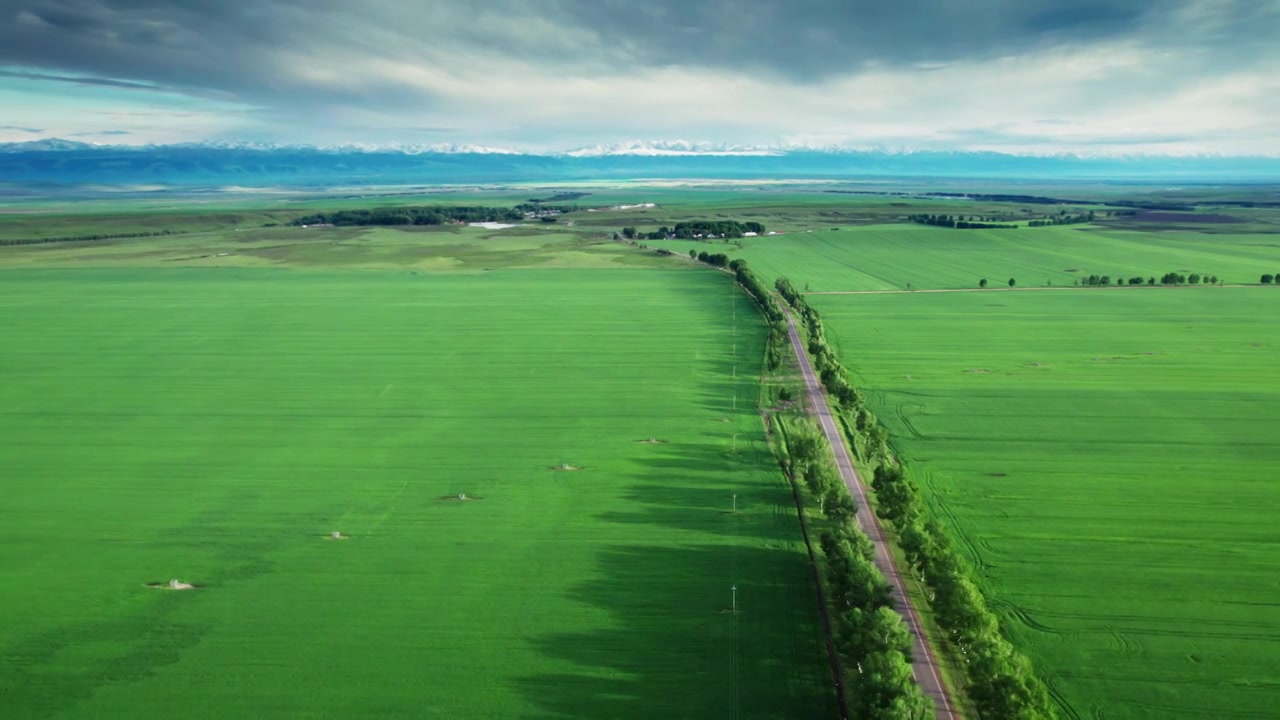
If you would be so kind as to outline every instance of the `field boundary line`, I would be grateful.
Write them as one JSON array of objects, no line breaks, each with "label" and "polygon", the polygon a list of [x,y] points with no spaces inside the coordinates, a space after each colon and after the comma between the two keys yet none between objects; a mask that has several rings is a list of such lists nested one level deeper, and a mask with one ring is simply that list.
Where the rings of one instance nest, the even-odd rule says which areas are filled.
[{"label": "field boundary line", "polygon": [[841,295],[922,294],[959,293],[1041,292],[1066,291],[1167,290],[1190,290],[1198,288],[1236,289],[1245,288],[1267,287],[1263,285],[1237,284],[1227,285],[1173,285],[1093,286],[1033,287],[991,288],[943,288],[910,290],[898,289],[876,290],[822,291],[804,291],[799,294],[806,296]]},{"label": "field boundary line", "polygon": [[868,495],[854,466],[842,430],[836,426],[824,393],[814,372],[803,342],[796,327],[791,309],[784,305],[782,309],[786,317],[791,344],[804,378],[810,401],[810,413],[816,417],[831,448],[842,480],[858,502],[856,515],[859,525],[875,547],[875,564],[892,583],[891,592],[896,610],[906,622],[913,638],[912,673],[925,695],[934,701],[936,717],[951,720],[956,718],[948,690],[942,681],[933,651],[923,630],[923,625],[904,587],[895,561],[885,544],[884,534],[868,500]]}]

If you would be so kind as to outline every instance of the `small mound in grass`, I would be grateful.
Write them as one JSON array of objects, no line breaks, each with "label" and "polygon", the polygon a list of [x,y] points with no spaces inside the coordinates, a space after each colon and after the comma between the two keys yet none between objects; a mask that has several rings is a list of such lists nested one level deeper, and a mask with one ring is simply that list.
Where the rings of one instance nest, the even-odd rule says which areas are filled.
[{"label": "small mound in grass", "polygon": [[334,531],[324,536],[325,539],[330,540],[345,540],[350,539],[351,536],[338,531]]},{"label": "small mound in grass", "polygon": [[636,441],[637,443],[644,444],[665,444],[668,442],[666,440],[655,438],[646,438],[648,439],[640,440]]},{"label": "small mound in grass", "polygon": [[465,502],[483,500],[483,498],[465,493],[456,493],[458,494],[445,495],[438,498],[441,501]]},{"label": "small mound in grass", "polygon": [[562,464],[550,467],[549,469],[556,471],[580,471],[586,468],[571,465],[567,463],[562,463]]},{"label": "small mound in grass", "polygon": [[147,583],[146,586],[150,588],[170,590],[180,591],[197,589],[202,587],[196,584],[187,583],[177,579],[172,579],[166,582],[157,582]]}]

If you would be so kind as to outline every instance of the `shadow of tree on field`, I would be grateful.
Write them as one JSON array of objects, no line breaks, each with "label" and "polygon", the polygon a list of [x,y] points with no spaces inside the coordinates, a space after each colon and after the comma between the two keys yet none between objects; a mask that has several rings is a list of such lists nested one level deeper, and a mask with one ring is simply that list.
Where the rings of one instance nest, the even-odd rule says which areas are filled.
[{"label": "shadow of tree on field", "polygon": [[[668,443],[653,446],[652,457],[633,458],[638,470],[623,495],[626,507],[596,516],[602,522],[654,528],[626,534],[655,540],[631,545],[611,545],[598,551],[596,580],[570,589],[568,598],[606,611],[609,629],[553,633],[532,639],[534,647],[547,657],[576,666],[576,672],[547,673],[518,679],[517,686],[539,712],[532,717],[583,718],[770,718],[833,717],[838,714],[818,616],[812,571],[801,538],[790,489],[761,439],[736,453],[716,443]],[[738,494],[738,512],[733,512],[733,494]],[[738,612],[730,612],[736,596]]]},{"label": "shadow of tree on field", "polygon": [[[644,719],[768,718],[835,717],[836,711],[812,599],[811,574],[804,554],[780,549],[707,544],[684,547],[640,545],[606,547],[599,555],[599,578],[570,591],[569,598],[606,610],[614,628],[549,634],[532,640],[534,647],[551,659],[573,663],[580,671],[532,675],[515,681],[519,690],[540,713],[532,717]],[[734,594],[736,586],[737,612],[730,612]]]}]

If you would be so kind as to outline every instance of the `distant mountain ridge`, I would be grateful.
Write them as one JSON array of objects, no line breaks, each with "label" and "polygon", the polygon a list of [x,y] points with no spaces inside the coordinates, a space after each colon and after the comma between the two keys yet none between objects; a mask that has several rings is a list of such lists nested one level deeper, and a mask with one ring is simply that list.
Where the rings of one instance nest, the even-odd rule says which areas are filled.
[{"label": "distant mountain ridge", "polygon": [[218,142],[144,146],[100,145],[60,139],[47,139],[28,142],[0,144],[0,183],[99,184],[163,184],[179,186],[347,185],[352,184],[465,184],[620,179],[846,179],[877,177],[947,177],[1022,179],[1124,179],[1144,181],[1280,182],[1280,158],[1195,156],[1037,156],[981,152],[733,145],[676,141],[633,141],[553,153],[531,153],[501,148],[461,144],[392,146],[356,145],[316,146]]}]

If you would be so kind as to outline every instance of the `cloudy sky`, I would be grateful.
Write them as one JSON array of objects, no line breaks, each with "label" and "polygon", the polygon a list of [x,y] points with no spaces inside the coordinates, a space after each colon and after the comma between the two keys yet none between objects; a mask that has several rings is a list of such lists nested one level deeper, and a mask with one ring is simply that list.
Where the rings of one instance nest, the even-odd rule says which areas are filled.
[{"label": "cloudy sky", "polygon": [[1280,0],[360,0],[0,0],[0,142],[61,137],[93,142],[136,143],[223,140],[306,143],[471,143],[533,150],[570,148],[635,139],[668,139],[768,145],[794,143],[1044,152],[1280,155]]}]

